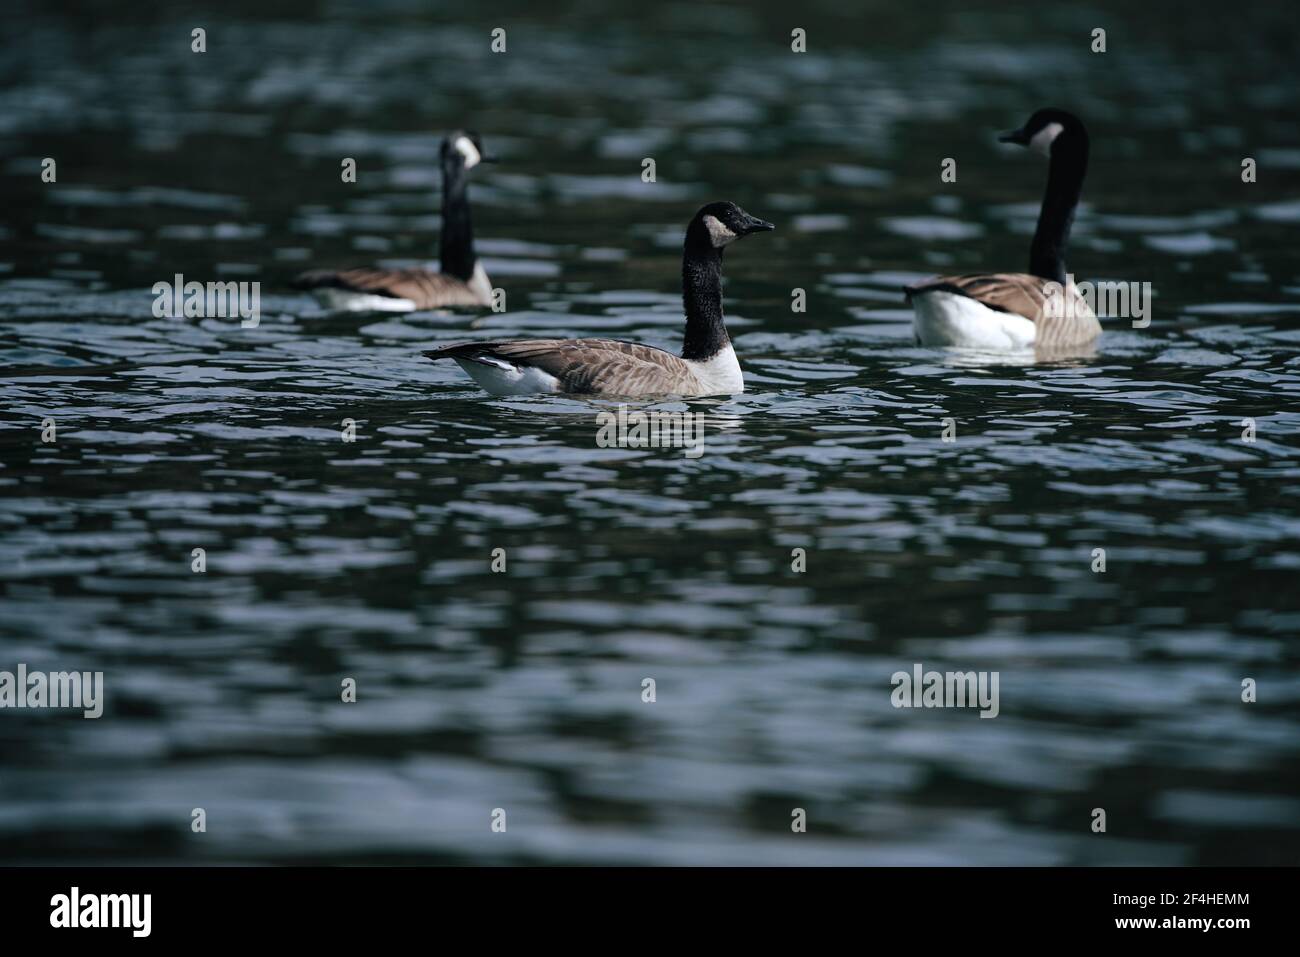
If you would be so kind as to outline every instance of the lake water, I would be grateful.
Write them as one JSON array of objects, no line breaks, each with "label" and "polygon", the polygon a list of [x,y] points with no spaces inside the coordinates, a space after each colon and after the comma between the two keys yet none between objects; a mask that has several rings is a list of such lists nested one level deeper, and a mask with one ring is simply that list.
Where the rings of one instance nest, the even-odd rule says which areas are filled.
[{"label": "lake water", "polygon": [[[1201,17],[1182,4],[1093,3],[1081,14],[1025,3],[904,9],[884,4],[496,4],[490,13],[428,3],[258,5],[244,0],[190,15],[19,3],[0,54],[0,668],[103,671],[104,715],[0,710],[0,858],[7,862],[869,864],[1295,864],[1300,850],[1300,256],[1300,132],[1295,113],[1300,47],[1294,4],[1235,6]],[[597,447],[596,414],[611,403],[552,397],[495,399],[420,351],[470,335],[604,335],[675,348],[681,339],[680,241],[694,209],[727,198],[778,227],[727,252],[727,318],[748,378],[744,396],[639,406],[705,414],[705,452]],[[930,273],[1023,268],[1046,171],[1041,159],[993,139],[1047,104],[1075,109],[1092,129],[1092,162],[1069,261],[1079,277],[1152,283],[1155,317],[1145,330],[1111,319],[1095,355],[1035,364],[915,347],[900,285]],[[440,134],[474,126],[503,163],[471,174],[478,247],[507,312],[333,317],[286,285],[301,268],[436,259]],[[262,283],[261,321],[153,318],[151,285],[174,276]],[[1000,675],[999,711],[893,708],[891,675],[917,666]],[[343,156],[358,160],[357,183],[339,182]],[[957,183],[940,183],[942,159],[957,159]],[[808,52],[790,52],[794,27],[807,29]],[[190,52],[192,28],[206,29],[207,53]],[[1258,161],[1257,183],[1241,182],[1242,158]],[[42,158],[57,160],[57,183],[41,182]]]}]

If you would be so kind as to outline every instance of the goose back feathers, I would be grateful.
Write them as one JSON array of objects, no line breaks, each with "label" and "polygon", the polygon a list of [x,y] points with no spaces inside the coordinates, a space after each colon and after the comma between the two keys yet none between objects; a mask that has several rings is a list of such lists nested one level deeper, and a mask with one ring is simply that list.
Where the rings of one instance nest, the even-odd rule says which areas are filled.
[{"label": "goose back feathers", "polygon": [[[491,285],[479,265],[467,281],[451,275],[422,269],[388,269],[365,267],[339,271],[315,271],[304,273],[295,280],[295,288],[312,291],[328,305],[346,309],[350,303],[356,309],[368,308],[377,311],[403,311],[422,310],[447,306],[491,305]],[[367,296],[375,298],[376,302],[365,302]]]},{"label": "goose back feathers", "polygon": [[551,339],[457,343],[424,353],[430,359],[453,358],[486,390],[498,395],[550,391],[570,394],[651,395],[699,395],[743,392],[743,377],[730,345],[719,351],[720,361],[693,362],[657,348],[620,340],[586,338],[565,340]]}]

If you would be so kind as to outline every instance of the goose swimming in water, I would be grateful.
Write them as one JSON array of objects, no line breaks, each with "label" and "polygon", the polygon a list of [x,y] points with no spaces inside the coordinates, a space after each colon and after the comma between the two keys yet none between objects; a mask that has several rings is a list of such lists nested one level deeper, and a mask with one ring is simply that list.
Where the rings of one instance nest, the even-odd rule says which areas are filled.
[{"label": "goose swimming in water", "polygon": [[1000,135],[999,140],[1024,146],[1049,157],[1049,177],[1030,251],[1029,273],[974,274],[938,277],[904,289],[914,310],[916,336],[921,345],[1003,350],[1033,349],[1038,350],[1080,346],[1097,338],[1102,328],[1091,308],[1067,276],[1064,256],[1088,163],[1089,139],[1083,123],[1073,115],[1060,109],[1043,109],[1035,112],[1021,129]]},{"label": "goose swimming in water", "polygon": [[743,376],[724,323],[722,305],[722,257],[726,245],[752,233],[775,229],[772,224],[755,218],[731,202],[714,202],[700,209],[687,228],[684,244],[682,274],[686,327],[681,356],[650,346],[610,339],[569,339],[501,340],[457,343],[424,353],[429,359],[454,359],[482,388],[495,395],[554,393],[636,396],[655,395],[706,396],[744,392]]},{"label": "goose swimming in water", "polygon": [[491,306],[493,289],[475,254],[467,192],[467,173],[480,163],[496,161],[484,153],[477,133],[457,130],[446,137],[440,150],[443,179],[440,272],[418,269],[359,268],[342,271],[310,271],[295,278],[293,287],[313,292],[327,308],[349,311],[384,312],[405,312],[451,306]]}]

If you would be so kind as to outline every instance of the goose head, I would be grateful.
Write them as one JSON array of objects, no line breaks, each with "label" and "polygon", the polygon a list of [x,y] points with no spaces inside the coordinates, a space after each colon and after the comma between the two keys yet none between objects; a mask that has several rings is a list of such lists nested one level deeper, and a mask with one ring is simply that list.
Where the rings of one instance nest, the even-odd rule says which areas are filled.
[{"label": "goose head", "polygon": [[731,242],[757,232],[774,230],[774,225],[750,215],[734,203],[722,201],[708,204],[698,211],[688,227],[686,239],[687,246],[706,247],[720,250]]},{"label": "goose head", "polygon": [[1000,134],[999,141],[1025,146],[1049,158],[1058,141],[1070,142],[1082,139],[1086,142],[1086,132],[1082,123],[1077,117],[1066,111],[1054,108],[1046,108],[1035,111],[1022,128]]},{"label": "goose head", "polygon": [[444,168],[459,171],[468,171],[483,162],[496,162],[496,158],[485,153],[480,137],[476,132],[464,130],[456,130],[447,135],[442,144],[441,151],[441,158]]}]

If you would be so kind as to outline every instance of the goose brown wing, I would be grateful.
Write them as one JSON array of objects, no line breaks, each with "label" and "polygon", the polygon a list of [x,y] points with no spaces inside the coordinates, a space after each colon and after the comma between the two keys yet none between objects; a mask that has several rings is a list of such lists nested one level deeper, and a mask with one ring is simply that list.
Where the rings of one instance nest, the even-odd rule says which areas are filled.
[{"label": "goose brown wing", "polygon": [[449,305],[467,305],[478,304],[478,300],[463,281],[455,277],[420,269],[356,268],[337,272],[325,271],[308,272],[297,277],[293,284],[295,288],[307,290],[330,288],[412,301],[419,310]]},{"label": "goose brown wing", "polygon": [[1036,323],[1046,298],[1042,291],[1047,280],[1029,274],[1007,273],[943,276],[905,288],[909,297],[933,291],[946,291],[977,300],[991,309],[1022,316]]},{"label": "goose brown wing", "polygon": [[458,343],[424,353],[430,359],[455,358],[475,361],[496,360],[539,369],[555,377],[565,392],[579,394],[639,395],[685,393],[699,385],[692,368],[681,358],[659,349],[634,343],[603,339],[537,339]]}]

